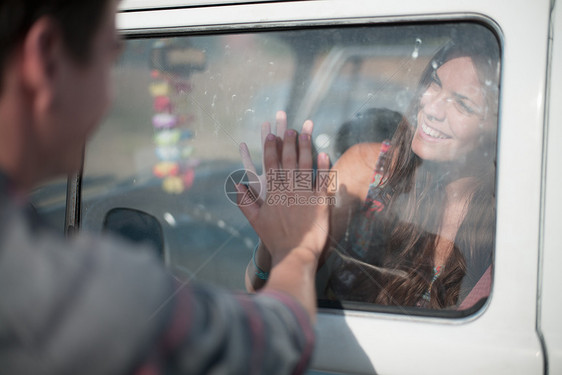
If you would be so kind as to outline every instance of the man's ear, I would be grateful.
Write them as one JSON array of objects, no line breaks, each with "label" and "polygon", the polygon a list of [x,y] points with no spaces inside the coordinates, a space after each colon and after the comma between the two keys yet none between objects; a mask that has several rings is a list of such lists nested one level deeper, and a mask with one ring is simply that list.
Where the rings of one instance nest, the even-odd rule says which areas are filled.
[{"label": "man's ear", "polygon": [[56,22],[51,17],[42,17],[33,24],[24,39],[22,49],[22,74],[23,82],[28,92],[32,94],[35,108],[43,111],[48,110],[53,105],[57,95],[60,83],[59,81],[62,67],[65,57],[64,43],[62,31]]}]

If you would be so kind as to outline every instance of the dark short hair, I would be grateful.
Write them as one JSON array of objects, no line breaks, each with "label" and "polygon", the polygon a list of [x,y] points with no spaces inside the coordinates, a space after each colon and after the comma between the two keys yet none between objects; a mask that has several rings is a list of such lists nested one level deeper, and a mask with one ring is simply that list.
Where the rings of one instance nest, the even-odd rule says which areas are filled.
[{"label": "dark short hair", "polygon": [[0,68],[3,73],[7,59],[16,47],[23,39],[33,24],[43,16],[50,16],[60,25],[66,46],[71,55],[79,62],[86,62],[90,57],[92,38],[101,23],[104,13],[111,0],[0,0]]}]

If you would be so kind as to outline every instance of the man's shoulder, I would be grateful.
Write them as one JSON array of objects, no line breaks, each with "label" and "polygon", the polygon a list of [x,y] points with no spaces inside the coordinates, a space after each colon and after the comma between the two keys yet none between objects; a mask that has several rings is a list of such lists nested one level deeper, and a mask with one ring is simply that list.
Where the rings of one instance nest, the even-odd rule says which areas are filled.
[{"label": "man's shoulder", "polygon": [[[33,231],[24,211],[13,205],[3,205],[1,209],[3,220],[3,229],[0,235],[0,292],[3,297],[0,301],[0,339],[8,340],[10,352],[17,355],[7,359],[21,358],[31,363],[53,353],[75,353],[77,359],[86,355],[95,363],[99,363],[98,372],[112,372],[125,363],[129,365],[132,358],[138,354],[159,331],[171,308],[165,303],[173,292],[172,280],[158,260],[148,252],[111,238],[89,235],[77,235],[70,240],[46,230]],[[72,356],[64,354],[63,359],[66,363],[55,364],[67,368],[72,367]],[[15,369],[22,364],[9,361]],[[0,351],[0,357],[4,358],[6,351]]]}]

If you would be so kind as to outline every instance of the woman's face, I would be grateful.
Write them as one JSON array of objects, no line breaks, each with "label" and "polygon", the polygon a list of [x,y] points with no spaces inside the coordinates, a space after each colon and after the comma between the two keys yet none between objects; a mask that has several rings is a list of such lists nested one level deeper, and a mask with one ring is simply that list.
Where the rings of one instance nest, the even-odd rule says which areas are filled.
[{"label": "woman's face", "polygon": [[467,57],[461,57],[450,60],[434,71],[429,85],[421,97],[419,111],[417,117],[417,127],[411,145],[413,152],[421,158],[427,160],[441,162],[465,163],[482,152],[477,146],[482,143],[483,138],[491,135],[494,128],[494,122],[486,117],[486,96],[471,58]]}]

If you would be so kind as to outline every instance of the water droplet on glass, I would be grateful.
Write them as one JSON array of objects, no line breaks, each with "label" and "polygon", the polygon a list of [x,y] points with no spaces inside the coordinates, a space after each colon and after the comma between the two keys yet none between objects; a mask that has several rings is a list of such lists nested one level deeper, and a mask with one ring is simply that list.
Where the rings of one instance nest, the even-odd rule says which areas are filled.
[{"label": "water droplet on glass", "polygon": [[412,56],[413,59],[417,59],[419,55],[419,47],[421,46],[422,42],[423,41],[419,38],[416,38],[415,42],[415,46],[411,56]]},{"label": "water droplet on glass", "polygon": [[330,138],[327,134],[323,133],[319,135],[318,135],[315,140],[315,145],[320,149],[322,149],[328,147],[330,144]]},{"label": "water droplet on glass", "polygon": [[174,217],[171,213],[167,212],[163,215],[165,221],[170,225],[170,226],[175,227],[177,223]]},{"label": "water droplet on glass", "polygon": [[244,237],[244,242],[247,247],[249,248],[253,248],[255,245],[252,239],[246,237],[245,239]]}]

